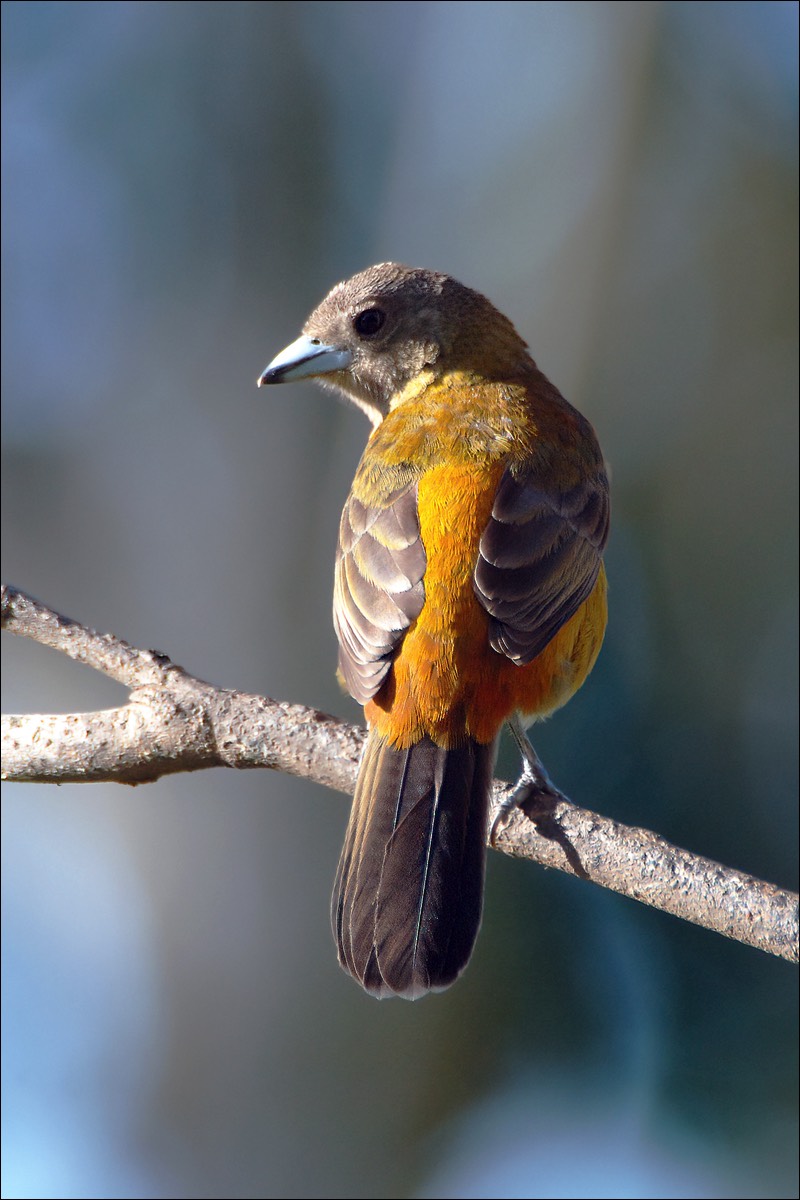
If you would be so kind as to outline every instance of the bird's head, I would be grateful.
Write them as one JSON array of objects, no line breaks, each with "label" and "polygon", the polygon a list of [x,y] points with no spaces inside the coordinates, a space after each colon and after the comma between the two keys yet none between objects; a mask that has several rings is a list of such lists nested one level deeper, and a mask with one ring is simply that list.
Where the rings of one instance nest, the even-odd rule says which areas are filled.
[{"label": "bird's head", "polygon": [[260,386],[311,377],[337,389],[362,408],[377,426],[403,388],[427,370],[439,374],[451,368],[476,369],[487,375],[518,370],[527,357],[525,345],[509,321],[498,312],[485,297],[444,274],[382,262],[335,286],[305,322],[302,335],[274,358],[257,381]]}]

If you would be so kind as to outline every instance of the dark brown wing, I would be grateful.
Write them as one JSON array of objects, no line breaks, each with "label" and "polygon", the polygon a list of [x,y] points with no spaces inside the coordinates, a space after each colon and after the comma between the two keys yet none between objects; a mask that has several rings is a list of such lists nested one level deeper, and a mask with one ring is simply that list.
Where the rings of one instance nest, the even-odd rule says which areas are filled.
[{"label": "dark brown wing", "polygon": [[421,611],[424,601],[423,578],[427,560],[421,539],[417,508],[417,485],[412,483],[390,494],[381,506],[366,505],[351,493],[342,514],[336,560],[334,592],[334,624],[339,643],[339,666],[351,696],[364,704],[378,691],[388,672],[394,652],[405,631]]},{"label": "dark brown wing", "polygon": [[492,618],[490,640],[494,649],[521,665],[529,662],[538,655],[590,594],[597,578],[609,523],[608,481],[603,470],[566,492],[548,489],[532,474],[517,474],[507,468],[500,482],[490,518],[482,536],[474,578],[476,596]]}]

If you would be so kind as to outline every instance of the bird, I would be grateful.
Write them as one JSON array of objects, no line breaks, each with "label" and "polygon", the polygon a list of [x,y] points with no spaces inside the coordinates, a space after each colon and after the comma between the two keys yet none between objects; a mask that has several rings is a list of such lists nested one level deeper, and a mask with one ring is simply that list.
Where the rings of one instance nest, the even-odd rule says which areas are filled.
[{"label": "bird", "polygon": [[524,733],[527,725],[561,707],[585,681],[600,651],[608,618],[603,554],[609,531],[609,482],[594,428],[540,371],[515,327],[482,294],[439,272],[385,261],[336,284],[310,315],[297,339],[275,356],[257,380],[259,387],[310,378],[342,395],[366,413],[372,428],[343,510],[335,559],[333,611],[340,681],[364,709],[368,730],[331,903],[331,920],[341,965],[369,994],[413,999],[450,987],[469,961],[481,921],[493,773],[500,732],[507,722],[522,751],[523,771],[508,807],[540,793],[560,796]]}]

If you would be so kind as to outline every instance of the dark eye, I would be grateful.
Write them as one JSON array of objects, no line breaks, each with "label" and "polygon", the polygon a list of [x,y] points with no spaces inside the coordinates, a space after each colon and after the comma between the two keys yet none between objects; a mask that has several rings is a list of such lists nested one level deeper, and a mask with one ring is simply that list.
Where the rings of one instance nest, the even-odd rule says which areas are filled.
[{"label": "dark eye", "polygon": [[359,313],[354,319],[353,324],[356,331],[361,337],[370,337],[376,334],[381,328],[385,321],[385,313],[381,310],[377,308],[369,308]]}]

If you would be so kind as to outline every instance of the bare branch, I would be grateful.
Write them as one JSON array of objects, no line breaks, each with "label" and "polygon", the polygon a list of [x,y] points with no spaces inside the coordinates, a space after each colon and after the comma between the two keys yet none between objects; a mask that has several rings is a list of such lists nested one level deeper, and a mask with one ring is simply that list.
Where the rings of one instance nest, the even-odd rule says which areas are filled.
[{"label": "bare branch", "polygon": [[213,767],[272,768],[305,777],[352,795],[365,732],[315,710],[215,686],[193,677],[159,651],[137,649],[111,634],[100,634],[56,613],[21,591],[3,584],[0,602],[3,629],[54,648],[130,687],[129,703],[117,708],[81,714],[4,716],[2,725],[3,779],[28,782],[111,782],[133,784],[152,782],[164,775]]},{"label": "bare branch", "polygon": [[[110,676],[130,689],[129,703],[117,708],[85,714],[7,716],[2,723],[3,779],[59,783],[101,781],[135,784],[153,781],[166,774],[216,767],[270,768],[301,776],[348,794],[353,792],[365,731],[314,710],[211,685],[192,676],[157,651],[137,649],[110,634],[101,635],[56,613],[21,591],[2,586],[2,628],[52,647]],[[517,808],[496,836],[496,849],[565,871],[779,957],[798,962],[798,897],[794,894],[671,845],[650,831],[625,826],[563,800],[528,816]],[[493,801],[498,807],[509,794],[509,785],[496,783]]]}]

